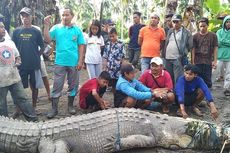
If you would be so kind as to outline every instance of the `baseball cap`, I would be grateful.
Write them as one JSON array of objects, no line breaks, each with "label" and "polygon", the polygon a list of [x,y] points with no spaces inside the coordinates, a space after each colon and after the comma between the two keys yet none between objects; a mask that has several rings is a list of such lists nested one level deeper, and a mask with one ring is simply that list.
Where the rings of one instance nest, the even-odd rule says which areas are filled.
[{"label": "baseball cap", "polygon": [[123,74],[126,72],[126,73],[135,72],[135,68],[132,64],[128,63],[123,64],[121,66],[121,71],[120,69],[122,75]]},{"label": "baseball cap", "polygon": [[175,14],[172,13],[170,13],[166,15],[165,18],[169,18],[170,16],[170,18]]},{"label": "baseball cap", "polygon": [[109,18],[106,22],[106,24],[111,25],[115,25],[115,23],[110,19]]},{"label": "baseball cap", "polygon": [[182,20],[182,16],[178,14],[174,14],[172,17],[172,21],[181,21]]},{"label": "baseball cap", "polygon": [[152,12],[150,15],[150,17],[154,17],[154,16],[159,18],[160,20],[160,15],[156,12]]},{"label": "baseball cap", "polygon": [[153,59],[152,57],[150,64],[154,63],[158,65],[163,65],[163,60],[159,57],[154,57]]},{"label": "baseball cap", "polygon": [[23,13],[27,13],[25,14],[31,15],[31,11],[32,12],[30,8],[26,7],[25,7],[21,9],[20,14]]}]

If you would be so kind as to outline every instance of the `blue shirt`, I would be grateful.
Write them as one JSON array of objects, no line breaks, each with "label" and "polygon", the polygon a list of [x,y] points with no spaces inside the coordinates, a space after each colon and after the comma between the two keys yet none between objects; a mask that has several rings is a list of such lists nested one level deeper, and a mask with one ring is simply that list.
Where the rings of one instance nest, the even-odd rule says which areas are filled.
[{"label": "blue shirt", "polygon": [[70,27],[65,26],[61,24],[57,24],[51,28],[49,34],[50,32],[51,39],[56,41],[56,53],[55,64],[63,66],[76,66],[78,62],[78,46],[81,45],[85,44],[85,42],[83,34],[79,27],[78,27],[74,25]]},{"label": "blue shirt", "polygon": [[141,100],[149,99],[153,96],[152,95],[151,89],[145,86],[141,83],[138,80],[134,79],[130,82],[121,76],[120,76],[117,82],[116,86],[116,90],[117,90],[125,94],[130,97],[133,97],[134,99]]},{"label": "blue shirt", "polygon": [[138,43],[138,38],[140,29],[146,25],[140,24],[135,24],[133,25],[129,28],[129,32],[130,40],[128,47],[131,49],[139,50],[140,49],[140,45]]},{"label": "blue shirt", "polygon": [[192,93],[193,92],[197,89],[199,88],[203,91],[206,98],[208,102],[212,102],[213,100],[213,98],[209,90],[209,89],[206,84],[203,80],[203,79],[197,76],[198,77],[196,77],[191,81],[186,81],[185,77],[184,76],[180,76],[177,81],[175,89],[176,94],[178,97],[178,102],[181,104],[185,103],[184,102],[184,97],[185,93],[188,94]]}]

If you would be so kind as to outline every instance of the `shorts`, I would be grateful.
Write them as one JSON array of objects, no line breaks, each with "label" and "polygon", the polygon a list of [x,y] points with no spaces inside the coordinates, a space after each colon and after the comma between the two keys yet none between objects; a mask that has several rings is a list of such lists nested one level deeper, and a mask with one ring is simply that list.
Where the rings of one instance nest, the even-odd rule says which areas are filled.
[{"label": "shorts", "polygon": [[41,72],[41,76],[44,77],[48,76],[45,64],[44,60],[41,60],[41,70],[40,68]]},{"label": "shorts", "polygon": [[112,78],[109,82],[108,86],[112,87],[113,88],[117,87],[116,86],[116,82],[117,84],[118,79],[116,79]]},{"label": "shorts", "polygon": [[[129,96],[125,94],[118,90],[117,89],[114,95],[114,107],[118,108],[119,107],[124,107],[126,105],[127,99]],[[133,107],[138,108],[142,108],[143,104],[144,106],[146,102],[145,100],[136,100],[136,105]]]},{"label": "shorts", "polygon": [[[86,97],[85,101],[86,99],[86,109],[90,108],[88,107],[91,106],[95,106],[99,104],[99,103],[92,94],[92,92]],[[102,88],[100,88],[99,91],[99,93],[98,93],[100,97],[102,97],[106,91],[106,87]]]},{"label": "shorts", "polygon": [[24,88],[28,88],[29,86],[28,82],[30,82],[30,86],[35,89],[36,89],[36,81],[35,74],[35,70],[21,70],[20,68],[19,72],[22,82]]},{"label": "shorts", "polygon": [[121,107],[124,100],[124,99],[128,97],[129,96],[125,94],[118,90],[117,89],[114,95],[114,107]]},{"label": "shorts", "polygon": [[[192,106],[196,101],[198,94],[198,90],[197,88],[194,92],[190,93],[185,93],[184,100],[184,105],[187,106]],[[178,100],[178,97],[176,95],[176,102],[179,106]]]}]

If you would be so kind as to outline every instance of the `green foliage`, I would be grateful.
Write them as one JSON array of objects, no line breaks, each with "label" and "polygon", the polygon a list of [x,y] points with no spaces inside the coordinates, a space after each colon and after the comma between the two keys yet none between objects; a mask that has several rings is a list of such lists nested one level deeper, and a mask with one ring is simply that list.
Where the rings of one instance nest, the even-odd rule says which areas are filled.
[{"label": "green foliage", "polygon": [[212,14],[216,14],[219,13],[221,7],[220,2],[220,0],[205,0],[205,2],[204,2],[206,7],[210,13],[211,12]]},{"label": "green foliage", "polygon": [[210,20],[209,29],[210,31],[215,32],[220,28],[221,28],[222,22],[223,21],[219,18],[223,17],[222,18],[227,15],[230,14],[230,4],[222,4],[221,5],[220,0],[205,0],[204,4],[207,13]]},{"label": "green foliage", "polygon": [[217,32],[218,29],[221,28],[222,22],[222,20],[214,19],[213,20],[209,20],[210,24],[209,22],[209,29],[208,27],[209,31],[216,32]]},{"label": "green foliage", "polygon": [[[118,37],[120,38],[118,39],[123,39],[121,40],[125,43],[128,43],[129,39],[128,34],[128,30],[129,28],[124,26],[123,33],[123,35],[124,33],[123,38]],[[121,35],[122,29],[121,30],[122,25],[120,24],[122,24],[120,20],[119,19],[116,23],[116,29],[118,33],[119,36]]]}]

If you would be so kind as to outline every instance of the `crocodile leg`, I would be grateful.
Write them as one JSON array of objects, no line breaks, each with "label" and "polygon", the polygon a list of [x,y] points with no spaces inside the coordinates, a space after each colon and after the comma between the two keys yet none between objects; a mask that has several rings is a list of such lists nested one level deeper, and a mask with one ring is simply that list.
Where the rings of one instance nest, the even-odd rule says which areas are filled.
[{"label": "crocodile leg", "polygon": [[40,143],[39,141],[39,146],[38,147],[39,153],[48,153],[49,152],[50,153],[54,153],[55,151],[55,145],[53,141],[54,140],[52,140],[48,138],[41,138]]},{"label": "crocodile leg", "polygon": [[65,141],[61,140],[56,141],[52,141],[52,140],[48,138],[44,138],[40,140],[40,143],[38,148],[39,152],[40,153],[70,153],[69,149]]},{"label": "crocodile leg", "polygon": [[[104,149],[109,152],[112,152],[121,150],[125,150],[133,148],[150,147],[154,147],[155,143],[155,139],[153,135],[145,136],[147,135],[131,135],[124,138],[120,138],[120,140],[119,144],[116,143],[116,139],[117,138],[113,137],[106,139],[109,141],[105,146],[104,144]],[[120,146],[117,146],[118,145]]]},{"label": "crocodile leg", "polygon": [[36,153],[37,148],[36,146],[38,141],[37,140],[37,139],[32,138],[28,138],[25,140],[18,140],[18,142],[16,142],[17,149],[21,152],[23,152]]},{"label": "crocodile leg", "polygon": [[132,148],[150,147],[152,146],[153,147],[155,143],[155,141],[154,136],[138,135],[131,135],[125,138],[121,138],[121,144],[120,142],[121,150],[124,150]]}]

